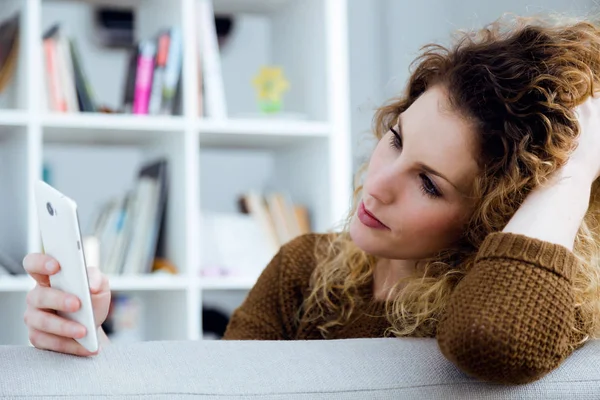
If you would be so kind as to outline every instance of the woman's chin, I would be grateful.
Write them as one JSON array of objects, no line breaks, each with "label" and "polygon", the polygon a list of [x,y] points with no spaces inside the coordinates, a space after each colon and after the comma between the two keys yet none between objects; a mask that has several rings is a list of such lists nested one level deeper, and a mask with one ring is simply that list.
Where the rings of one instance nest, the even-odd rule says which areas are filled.
[{"label": "woman's chin", "polygon": [[375,230],[366,226],[355,216],[352,221],[349,227],[349,234],[354,244],[366,253],[376,256],[380,255],[384,241],[381,235],[376,235]]}]

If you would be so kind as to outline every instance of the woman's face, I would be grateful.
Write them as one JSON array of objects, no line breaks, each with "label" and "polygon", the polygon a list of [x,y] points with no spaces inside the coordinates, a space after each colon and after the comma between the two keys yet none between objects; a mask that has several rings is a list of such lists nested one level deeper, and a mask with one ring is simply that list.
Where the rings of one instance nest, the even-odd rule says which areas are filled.
[{"label": "woman's face", "polygon": [[459,237],[472,211],[473,203],[469,195],[478,170],[475,158],[475,136],[465,120],[449,111],[444,89],[440,87],[432,87],[417,99],[400,117],[397,124],[380,140],[371,157],[359,205],[350,225],[350,234],[356,245],[369,254],[384,258],[414,260],[424,259],[453,244]]}]

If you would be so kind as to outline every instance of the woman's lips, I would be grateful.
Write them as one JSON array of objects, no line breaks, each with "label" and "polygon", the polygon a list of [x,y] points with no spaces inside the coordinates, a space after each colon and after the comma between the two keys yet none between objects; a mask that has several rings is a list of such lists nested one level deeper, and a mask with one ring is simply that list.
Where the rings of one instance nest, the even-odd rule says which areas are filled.
[{"label": "woman's lips", "polygon": [[389,230],[389,228],[379,220],[365,208],[364,203],[361,201],[357,211],[357,215],[359,220],[366,226],[374,229]]}]

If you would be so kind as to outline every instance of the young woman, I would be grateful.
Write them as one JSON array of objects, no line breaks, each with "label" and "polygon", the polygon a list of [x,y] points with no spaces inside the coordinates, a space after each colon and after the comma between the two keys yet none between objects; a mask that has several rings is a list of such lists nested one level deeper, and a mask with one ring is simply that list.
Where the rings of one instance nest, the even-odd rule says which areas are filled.
[{"label": "young woman", "polygon": [[[544,376],[589,339],[600,336],[600,184],[600,101],[594,97],[600,83],[600,30],[587,22],[560,26],[540,21],[518,20],[512,24],[495,23],[474,34],[465,34],[450,50],[434,44],[425,48],[402,96],[379,109],[373,127],[378,141],[344,230],[324,235],[304,235],[282,247],[231,319],[224,339],[278,340],[402,336],[435,337],[443,354],[465,372],[483,380],[505,383],[526,383]],[[32,343],[40,348],[76,354],[87,354],[72,338],[84,335],[83,328],[58,317],[53,310],[76,310],[79,301],[48,287],[48,275],[59,270],[56,261],[38,253],[25,257],[24,266],[40,284],[30,292],[25,317]],[[110,296],[107,279],[94,269],[90,276],[98,324],[104,322]]]}]

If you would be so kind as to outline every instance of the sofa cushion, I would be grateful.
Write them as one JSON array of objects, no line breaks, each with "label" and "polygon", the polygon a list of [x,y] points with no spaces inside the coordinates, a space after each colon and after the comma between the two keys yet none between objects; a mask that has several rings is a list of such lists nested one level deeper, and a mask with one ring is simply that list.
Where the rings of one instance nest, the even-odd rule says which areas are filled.
[{"label": "sofa cushion", "polygon": [[480,382],[463,374],[441,354],[434,339],[407,338],[403,339],[361,339],[318,341],[293,341],[289,342],[253,341],[143,342],[135,344],[106,346],[98,356],[87,358],[59,354],[28,347],[0,346],[0,398],[24,397],[32,399],[56,398],[139,399],[241,399],[312,399],[501,399],[508,398],[531,399],[597,399],[600,392],[600,341],[590,342],[573,354],[557,369],[540,380],[527,385],[503,386]]}]

